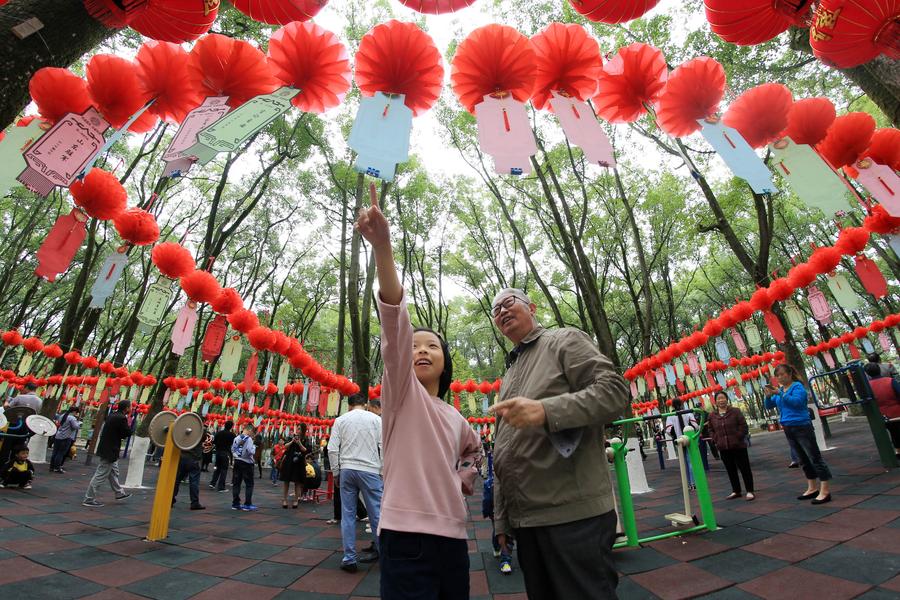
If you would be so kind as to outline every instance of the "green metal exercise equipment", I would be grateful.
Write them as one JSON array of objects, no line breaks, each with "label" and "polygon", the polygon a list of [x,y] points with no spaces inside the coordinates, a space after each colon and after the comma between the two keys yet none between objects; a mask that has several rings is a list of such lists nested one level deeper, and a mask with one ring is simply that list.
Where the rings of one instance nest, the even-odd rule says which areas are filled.
[{"label": "green metal exercise equipment", "polygon": [[[616,475],[620,506],[620,516],[625,535],[625,541],[618,543],[613,547],[635,547],[641,544],[704,530],[713,531],[717,529],[717,525],[707,479],[699,448],[700,431],[707,413],[698,409],[666,413],[645,417],[640,417],[618,420],[611,425],[623,425],[623,436],[610,439],[610,444]],[[638,533],[629,477],[625,458],[628,450],[626,446],[628,431],[635,423],[695,412],[698,416],[699,428],[695,430],[689,426],[684,428],[683,434],[676,442],[679,446],[678,451],[686,513],[690,513],[690,503],[681,446],[686,446],[693,471],[702,523],[698,524],[696,518],[692,514],[673,513],[665,517],[677,526],[695,523],[693,526],[657,535],[641,538]]]}]

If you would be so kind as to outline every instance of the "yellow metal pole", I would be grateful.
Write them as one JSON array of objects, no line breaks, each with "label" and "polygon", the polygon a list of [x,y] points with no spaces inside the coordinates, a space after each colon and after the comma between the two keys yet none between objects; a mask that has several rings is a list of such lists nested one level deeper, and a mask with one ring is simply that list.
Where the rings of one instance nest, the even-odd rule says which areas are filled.
[{"label": "yellow metal pole", "polygon": [[180,458],[180,449],[173,443],[171,427],[166,436],[166,442],[158,476],[148,534],[146,540],[151,541],[158,541],[167,537],[175,482]]}]

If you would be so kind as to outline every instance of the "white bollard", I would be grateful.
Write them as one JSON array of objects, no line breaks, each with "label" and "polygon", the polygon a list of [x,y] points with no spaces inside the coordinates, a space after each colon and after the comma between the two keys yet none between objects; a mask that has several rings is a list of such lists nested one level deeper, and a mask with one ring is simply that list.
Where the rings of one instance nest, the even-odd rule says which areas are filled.
[{"label": "white bollard", "polygon": [[812,420],[816,442],[819,447],[820,451],[828,451],[836,448],[828,446],[825,439],[823,426],[817,409],[815,405],[809,405],[809,407],[812,411],[814,416]]},{"label": "white bollard", "polygon": [[625,458],[632,494],[642,494],[652,491],[648,484],[643,462],[641,459],[639,447],[639,440],[634,437],[630,437],[626,444],[628,451]]},{"label": "white bollard", "polygon": [[143,475],[145,464],[145,456],[150,443],[149,437],[140,437],[135,434],[132,438],[132,443],[129,449],[129,453],[128,468],[124,485],[125,488],[140,489],[145,487],[142,484]]},{"label": "white bollard", "polygon": [[29,460],[35,464],[47,464],[48,441],[49,437],[42,435],[33,435],[29,440],[28,444],[29,454]]}]

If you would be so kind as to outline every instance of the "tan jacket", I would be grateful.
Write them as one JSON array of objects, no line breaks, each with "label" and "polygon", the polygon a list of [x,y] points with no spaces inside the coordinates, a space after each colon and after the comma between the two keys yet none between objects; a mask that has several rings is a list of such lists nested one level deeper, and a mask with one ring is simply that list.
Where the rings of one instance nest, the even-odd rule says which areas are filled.
[{"label": "tan jacket", "polygon": [[[499,396],[500,401],[520,396],[543,401],[548,423],[543,427],[516,429],[499,420],[495,439],[494,456],[495,473],[494,504],[497,533],[512,533],[512,529],[567,523],[608,513],[614,506],[603,437],[603,427],[624,414],[629,395],[628,387],[624,379],[614,371],[611,361],[601,354],[589,336],[579,330],[571,328],[548,330],[538,326],[517,347],[521,352],[504,377]],[[574,451],[566,458],[553,444],[551,434],[583,427]],[[566,431],[563,436],[578,438],[578,431]]]}]

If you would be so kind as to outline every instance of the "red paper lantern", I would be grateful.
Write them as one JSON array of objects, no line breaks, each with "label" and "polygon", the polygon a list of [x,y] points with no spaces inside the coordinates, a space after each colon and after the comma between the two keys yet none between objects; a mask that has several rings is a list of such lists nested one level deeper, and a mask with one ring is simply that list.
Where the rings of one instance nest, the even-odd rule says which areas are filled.
[{"label": "red paper lantern", "polygon": [[159,239],[160,231],[154,216],[147,211],[137,208],[132,208],[122,212],[114,218],[114,225],[117,232],[122,239],[136,246],[151,245]]},{"label": "red paper lantern", "polygon": [[597,92],[597,81],[602,68],[602,60],[598,43],[581,25],[573,24],[552,23],[539,33],[532,37],[531,42],[536,56],[536,76],[532,104],[539,109],[544,109],[552,98],[551,92],[557,91],[584,101],[592,97]]},{"label": "red paper lantern", "polygon": [[355,80],[364,96],[371,96],[378,92],[389,94],[405,94],[405,105],[412,110],[414,115],[419,115],[431,108],[441,94],[444,71],[440,54],[430,36],[414,24],[392,20],[376,26],[362,38],[355,60]]},{"label": "red paper lantern", "polygon": [[457,11],[474,4],[475,0],[399,0],[400,4],[424,14],[443,14]]},{"label": "red paper lantern", "polygon": [[189,70],[201,92],[208,96],[229,96],[228,103],[233,109],[257,95],[272,93],[281,83],[274,77],[262,52],[247,42],[217,34],[208,34],[197,42],[190,53]]},{"label": "red paper lantern", "polygon": [[870,61],[882,54],[894,59],[900,58],[900,0],[819,0],[810,30],[810,44],[815,55],[825,63],[843,69],[851,68]]},{"label": "red paper lantern", "polygon": [[54,343],[44,346],[42,350],[43,354],[49,358],[54,359],[61,357],[63,355],[63,351],[59,345]]},{"label": "red paper lantern", "polygon": [[604,65],[598,83],[598,94],[593,100],[597,115],[612,123],[633,122],[646,112],[646,105],[656,103],[663,91],[668,73],[665,57],[659,49],[643,43],[635,43],[622,48]]},{"label": "red paper lantern", "polygon": [[188,69],[189,55],[181,46],[170,42],[149,41],[142,45],[135,59],[138,69],[139,81],[146,96],[155,100],[148,110],[162,119],[175,123],[180,123],[188,113],[202,102],[202,98]]},{"label": "red paper lantern", "polygon": [[102,220],[108,220],[113,219],[125,210],[127,199],[127,194],[123,186],[113,174],[98,168],[94,168],[82,179],[77,180],[71,184],[70,189],[75,204],[92,217]]},{"label": "red paper lantern", "polygon": [[659,0],[569,0],[572,6],[579,14],[592,21],[613,24],[627,22],[640,17],[658,4]]},{"label": "red paper lantern", "polygon": [[461,105],[474,115],[475,107],[488,94],[511,95],[516,100],[522,102],[529,100],[534,90],[536,59],[534,50],[530,40],[512,27],[496,24],[492,24],[474,29],[458,47],[452,63],[451,86]]},{"label": "red paper lantern", "polygon": [[293,105],[307,112],[321,113],[340,104],[350,86],[350,69],[348,52],[335,34],[313,23],[293,22],[275,32],[270,38],[268,50],[268,61],[273,75],[283,83],[301,91],[292,100]]},{"label": "red paper lantern", "polygon": [[234,8],[256,21],[274,25],[286,25],[296,21],[300,22],[307,21],[312,18],[327,4],[328,0],[230,0]]},{"label": "red paper lantern", "polygon": [[792,105],[788,113],[788,123],[785,135],[797,144],[817,145],[825,136],[828,129],[837,117],[834,105],[828,98],[820,97],[800,99]]},{"label": "red paper lantern", "polygon": [[221,290],[220,284],[212,274],[206,271],[200,270],[194,270],[194,271],[180,278],[180,285],[190,299],[196,302],[209,303],[216,299]]},{"label": "red paper lantern", "polygon": [[828,130],[824,139],[816,146],[816,150],[836,169],[853,164],[869,146],[875,130],[875,119],[867,113],[859,112],[852,112],[836,118]]},{"label": "red paper lantern", "polygon": [[788,125],[788,115],[793,102],[792,94],[785,85],[774,83],[766,83],[746,90],[733,102],[723,117],[723,123],[737,130],[751,147],[759,148],[779,138]]},{"label": "red paper lantern", "polygon": [[192,272],[195,268],[195,262],[190,252],[178,243],[174,242],[165,242],[155,246],[152,251],[151,256],[152,261],[163,275],[171,279],[178,279]]},{"label": "red paper lantern", "polygon": [[23,341],[23,337],[20,332],[16,329],[12,329],[3,333],[0,337],[4,345],[11,346],[16,346],[20,345]]},{"label": "red paper lantern", "polygon": [[91,106],[92,102],[88,91],[87,82],[67,69],[51,67],[43,67],[33,74],[29,83],[29,93],[36,104],[41,117],[54,124],[68,112],[81,114]]},{"label": "red paper lantern", "polygon": [[243,300],[234,288],[222,288],[216,298],[211,302],[211,306],[215,312],[222,314],[228,315],[243,308]]},{"label": "red paper lantern", "polygon": [[705,0],[706,16],[713,31],[725,41],[740,45],[753,45],[762,43],[772,39],[793,25],[802,25],[809,13],[812,2],[808,0]]},{"label": "red paper lantern", "polygon": [[701,129],[697,121],[716,113],[723,96],[726,82],[724,67],[717,61],[708,57],[698,57],[684,63],[678,67],[669,75],[664,89],[659,99],[659,107],[657,111],[657,122],[661,129],[676,137],[683,137]]},{"label": "red paper lantern", "polygon": [[73,350],[66,353],[62,356],[68,365],[78,365],[82,363],[82,358],[80,354],[77,350]]},{"label": "red paper lantern", "polygon": [[[144,8],[128,17],[128,25],[143,35],[155,40],[179,43],[193,41],[208,32],[216,18],[220,2],[219,0],[146,0]],[[129,4],[133,4],[135,0],[126,0]],[[117,5],[123,0],[113,0]]]},{"label": "red paper lantern", "polygon": [[864,256],[860,255],[855,258],[855,269],[858,276],[865,289],[876,298],[880,298],[886,295],[888,290],[886,280],[876,263]]},{"label": "red paper lantern", "polygon": [[[106,54],[97,54],[91,58],[86,67],[86,74],[90,96],[93,103],[111,126],[119,129],[150,100],[141,85],[136,64],[118,56]],[[150,131],[156,123],[157,117],[147,110],[129,128],[130,132],[143,133]]]},{"label": "red paper lantern", "polygon": [[259,351],[268,350],[274,344],[275,336],[271,329],[263,326],[259,326],[247,332],[247,337],[248,341],[252,347]]},{"label": "red paper lantern", "polygon": [[882,128],[875,131],[870,141],[869,147],[862,155],[869,158],[879,164],[888,166],[896,171],[900,170],[900,130],[892,128]]},{"label": "red paper lantern", "polygon": [[42,342],[39,338],[35,337],[30,337],[22,340],[22,345],[26,352],[36,352],[41,350],[44,346]]}]

